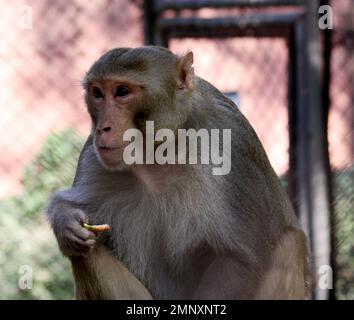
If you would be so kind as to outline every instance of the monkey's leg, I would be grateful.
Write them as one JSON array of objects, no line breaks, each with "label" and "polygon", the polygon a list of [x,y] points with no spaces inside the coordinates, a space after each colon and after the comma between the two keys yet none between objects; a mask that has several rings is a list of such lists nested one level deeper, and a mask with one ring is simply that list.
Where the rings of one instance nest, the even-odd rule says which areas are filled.
[{"label": "monkey's leg", "polygon": [[91,253],[85,257],[75,257],[71,259],[76,286],[76,298],[82,300],[102,299],[111,300],[129,299],[147,300],[151,300],[152,296],[141,282],[125,267],[116,259],[112,257],[104,246],[99,246]]},{"label": "monkey's leg", "polygon": [[258,299],[303,299],[309,298],[310,283],[309,260],[309,255],[307,245],[306,237],[302,230],[290,227],[286,229],[275,248],[272,256],[270,266],[266,272],[260,287],[255,298]]}]

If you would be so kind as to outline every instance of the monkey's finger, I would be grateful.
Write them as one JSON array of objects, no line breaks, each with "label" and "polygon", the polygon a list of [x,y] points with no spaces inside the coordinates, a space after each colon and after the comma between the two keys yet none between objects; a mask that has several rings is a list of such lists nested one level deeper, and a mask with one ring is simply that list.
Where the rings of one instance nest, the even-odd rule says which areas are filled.
[{"label": "monkey's finger", "polygon": [[78,221],[74,220],[67,224],[67,230],[71,231],[73,233],[84,240],[91,239],[95,239],[96,235],[94,232],[87,230],[78,222]]},{"label": "monkey's finger", "polygon": [[74,244],[78,251],[84,252],[88,252],[94,249],[95,245],[96,245],[96,241],[94,240],[86,240],[88,241],[84,241],[84,243],[75,242]]},{"label": "monkey's finger", "polygon": [[81,209],[77,209],[76,211],[75,209],[74,215],[75,219],[82,225],[85,223],[88,223],[89,220],[87,216]]},{"label": "monkey's finger", "polygon": [[68,226],[69,230],[70,230],[79,238],[85,241],[91,239],[95,240],[96,238],[97,240],[97,236],[95,233],[84,228],[80,225],[79,224],[76,224]]},{"label": "monkey's finger", "polygon": [[96,241],[92,239],[86,241],[81,239],[74,234],[70,234],[68,237],[68,240],[70,240],[71,246],[79,250],[88,250],[92,248],[93,248],[96,243]]}]

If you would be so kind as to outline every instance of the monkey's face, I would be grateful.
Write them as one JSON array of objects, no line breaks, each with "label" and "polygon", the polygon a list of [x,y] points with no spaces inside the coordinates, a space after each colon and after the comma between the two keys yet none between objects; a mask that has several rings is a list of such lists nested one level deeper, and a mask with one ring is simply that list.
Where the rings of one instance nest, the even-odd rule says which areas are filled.
[{"label": "monkey's face", "polygon": [[[191,52],[180,58],[164,48],[148,46],[134,49],[124,48],[113,49],[105,54],[95,62],[86,75],[84,82],[86,103],[93,122],[93,131],[95,150],[100,161],[108,170],[121,170],[127,167],[123,159],[124,149],[130,142],[125,142],[123,138],[128,129],[139,129],[145,137],[146,120],[154,121],[155,128],[167,128],[174,131],[180,126],[186,118],[188,99],[194,87],[194,75],[192,66],[193,58]],[[144,149],[141,154],[145,154]]]},{"label": "monkey's face", "polygon": [[86,100],[89,112],[93,120],[93,130],[95,151],[100,161],[106,169],[114,171],[126,168],[123,158],[124,149],[128,143],[123,140],[124,133],[129,129],[136,128],[135,118],[137,113],[139,102],[141,99],[143,89],[138,85],[121,79],[113,80],[96,80],[89,84],[86,94]]}]

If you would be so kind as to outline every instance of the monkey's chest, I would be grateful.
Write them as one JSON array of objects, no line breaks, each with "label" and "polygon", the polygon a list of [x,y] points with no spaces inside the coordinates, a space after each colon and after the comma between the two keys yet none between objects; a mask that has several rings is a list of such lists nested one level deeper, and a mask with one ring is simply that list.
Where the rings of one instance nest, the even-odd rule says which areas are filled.
[{"label": "monkey's chest", "polygon": [[192,237],[193,231],[192,222],[177,219],[176,217],[183,215],[182,208],[177,207],[169,209],[152,204],[148,205],[146,203],[133,206],[123,206],[112,215],[110,221],[112,228],[107,244],[114,256],[124,264],[149,290],[152,294],[154,298],[158,297],[162,299],[172,299],[183,297],[188,289],[188,284],[191,284],[186,271],[192,264],[192,257],[187,255],[192,243],[197,243],[196,239]]},{"label": "monkey's chest", "polygon": [[210,201],[210,197],[202,188],[192,194],[186,190],[175,189],[170,194],[158,195],[137,194],[130,192],[123,192],[107,201],[94,213],[96,222],[101,223],[109,223],[112,228],[107,243],[113,255],[123,263],[151,292],[154,298],[157,296],[165,299],[183,297],[188,290],[195,276],[193,272],[195,259],[195,253],[202,244],[212,240],[221,244],[223,235],[218,231],[230,229],[229,220],[227,225],[220,225],[222,212],[216,195],[214,193],[214,201]]}]

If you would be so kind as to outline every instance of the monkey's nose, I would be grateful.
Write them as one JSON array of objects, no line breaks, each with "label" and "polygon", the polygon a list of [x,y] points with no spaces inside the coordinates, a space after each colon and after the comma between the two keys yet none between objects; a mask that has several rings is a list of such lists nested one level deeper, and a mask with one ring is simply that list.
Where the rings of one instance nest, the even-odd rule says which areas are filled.
[{"label": "monkey's nose", "polygon": [[104,132],[109,132],[111,131],[111,127],[109,126],[107,126],[103,128],[97,128],[97,133],[102,134]]}]

